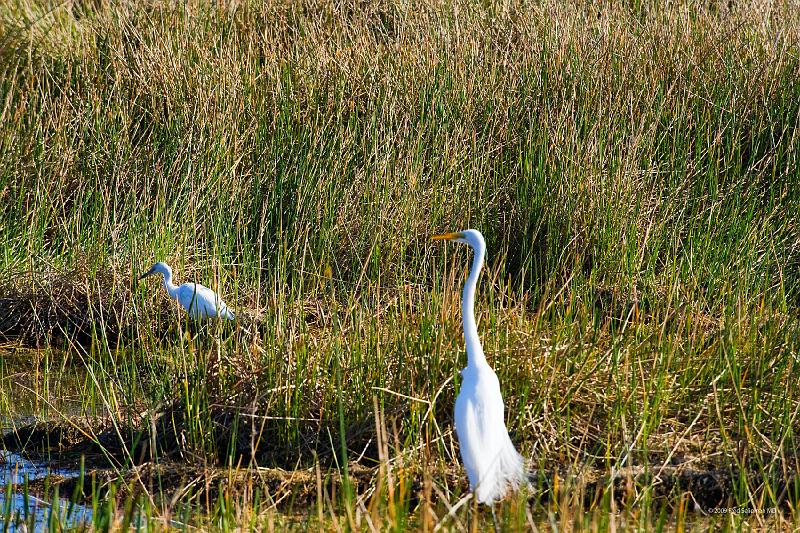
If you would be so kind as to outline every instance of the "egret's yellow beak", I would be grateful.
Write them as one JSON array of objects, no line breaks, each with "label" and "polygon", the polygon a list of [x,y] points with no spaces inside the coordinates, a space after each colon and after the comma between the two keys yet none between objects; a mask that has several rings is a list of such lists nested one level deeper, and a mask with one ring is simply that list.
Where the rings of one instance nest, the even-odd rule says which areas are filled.
[{"label": "egret's yellow beak", "polygon": [[431,240],[451,240],[459,238],[463,238],[463,234],[460,232],[451,232],[453,233],[448,233],[431,236]]}]

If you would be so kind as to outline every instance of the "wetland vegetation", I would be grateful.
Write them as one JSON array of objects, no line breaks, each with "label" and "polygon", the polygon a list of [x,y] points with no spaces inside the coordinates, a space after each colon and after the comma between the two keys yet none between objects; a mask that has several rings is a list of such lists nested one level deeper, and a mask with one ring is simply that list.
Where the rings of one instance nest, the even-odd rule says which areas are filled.
[{"label": "wetland vegetation", "polygon": [[[165,529],[483,530],[492,526],[491,512],[469,502],[451,416],[464,357],[458,297],[468,261],[466,250],[430,244],[430,234],[474,227],[484,232],[489,251],[475,306],[486,356],[500,378],[512,441],[531,464],[533,486],[497,506],[502,530],[565,529],[797,528],[800,457],[800,138],[800,13],[791,3],[695,2],[480,2],[469,0],[360,2],[7,0],[0,5],[0,420],[4,463],[51,470],[48,476],[4,475],[2,517],[6,525],[46,523],[21,500],[81,506],[87,527],[104,530]],[[153,281],[136,281],[157,260],[171,264],[178,282],[199,281],[216,290],[237,313],[235,324],[192,324]],[[51,529],[84,527],[53,518]]]}]

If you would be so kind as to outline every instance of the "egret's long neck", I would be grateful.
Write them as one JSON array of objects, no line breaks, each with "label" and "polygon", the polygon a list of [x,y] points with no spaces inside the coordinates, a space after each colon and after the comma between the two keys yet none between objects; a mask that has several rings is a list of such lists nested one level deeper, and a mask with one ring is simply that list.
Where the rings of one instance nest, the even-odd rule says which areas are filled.
[{"label": "egret's long neck", "polygon": [[474,306],[477,283],[483,264],[485,251],[484,247],[479,247],[474,249],[474,255],[471,270],[463,289],[462,298],[462,317],[465,341],[468,360],[468,366],[477,366],[483,364],[487,364],[485,358],[478,334],[474,311]]},{"label": "egret's long neck", "polygon": [[178,287],[172,283],[172,272],[168,270],[169,271],[163,272],[164,282],[164,286],[171,298],[177,298],[178,292]]}]

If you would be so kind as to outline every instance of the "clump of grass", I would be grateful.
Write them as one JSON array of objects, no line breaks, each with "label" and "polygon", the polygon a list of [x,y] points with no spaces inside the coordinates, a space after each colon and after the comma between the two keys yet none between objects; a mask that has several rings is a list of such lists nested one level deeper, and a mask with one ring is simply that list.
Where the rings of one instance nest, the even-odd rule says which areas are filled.
[{"label": "clump of grass", "polygon": [[[40,271],[45,278],[89,264],[81,299],[95,303],[109,286],[124,304],[114,316],[136,332],[114,343],[114,328],[92,331],[88,349],[63,355],[86,368],[82,409],[107,411],[121,428],[129,418],[147,426],[165,411],[175,414],[187,462],[206,465],[332,468],[342,481],[338,495],[319,496],[321,520],[354,526],[364,516],[398,528],[439,523],[464,493],[463,479],[447,470],[458,462],[450,415],[462,361],[458,293],[467,258],[462,251],[427,245],[432,230],[479,227],[491,250],[477,305],[485,349],[500,378],[514,440],[540,471],[613,477],[624,468],[732,471],[731,500],[761,508],[797,504],[797,494],[781,494],[797,466],[800,249],[798,149],[800,20],[788,4],[766,12],[750,5],[544,3],[493,5],[472,2],[309,5],[103,4],[19,1],[1,8],[0,112],[0,271]],[[177,317],[164,312],[166,296],[132,279],[158,259],[171,263],[180,279],[201,281],[259,320],[232,334],[212,328],[186,336]],[[685,519],[686,488],[675,488],[676,513],[661,514],[651,497],[657,478],[650,478],[628,503],[604,495],[586,511],[577,484],[560,504],[509,502],[510,523],[527,524],[526,510],[577,527],[611,528],[622,503],[642,527]],[[377,471],[375,510],[345,488],[353,460]],[[262,444],[242,443],[243,427],[269,430]],[[220,498],[205,509],[234,521],[241,518]],[[446,519],[455,529],[475,513],[464,505]],[[3,368],[0,393],[9,397],[17,377]],[[46,359],[35,362],[51,373],[58,365]]]},{"label": "clump of grass", "polygon": [[81,346],[90,344],[93,337],[99,332],[113,345],[132,325],[129,292],[123,288],[120,279],[106,273],[90,275],[82,265],[67,272],[49,270],[38,272],[20,272],[8,273],[4,279],[0,279],[0,339],[22,345],[43,346],[51,344],[62,347],[71,343]]}]

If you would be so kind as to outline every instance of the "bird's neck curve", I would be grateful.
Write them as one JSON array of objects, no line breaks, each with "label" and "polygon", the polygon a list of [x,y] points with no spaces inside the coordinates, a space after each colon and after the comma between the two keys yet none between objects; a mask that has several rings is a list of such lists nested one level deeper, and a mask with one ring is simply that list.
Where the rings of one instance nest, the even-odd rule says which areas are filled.
[{"label": "bird's neck curve", "polygon": [[483,266],[485,250],[485,246],[478,246],[472,249],[474,253],[471,270],[463,289],[462,298],[462,317],[465,341],[469,367],[475,367],[487,364],[480,341],[478,334],[474,310],[475,295],[477,286],[477,282]]},{"label": "bird's neck curve", "polygon": [[164,286],[168,293],[171,298],[177,298],[178,294],[178,288],[172,281],[172,273],[170,269],[163,272]]}]

